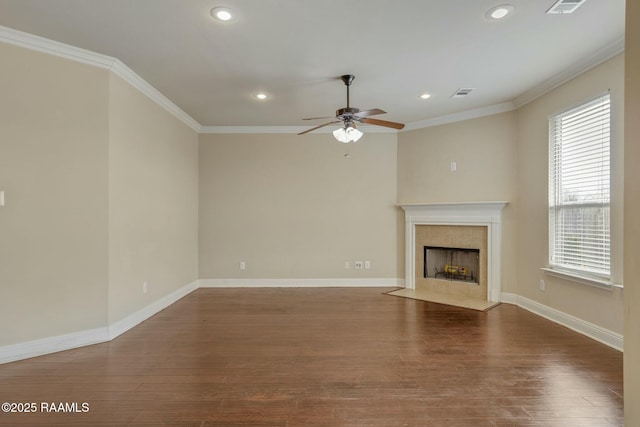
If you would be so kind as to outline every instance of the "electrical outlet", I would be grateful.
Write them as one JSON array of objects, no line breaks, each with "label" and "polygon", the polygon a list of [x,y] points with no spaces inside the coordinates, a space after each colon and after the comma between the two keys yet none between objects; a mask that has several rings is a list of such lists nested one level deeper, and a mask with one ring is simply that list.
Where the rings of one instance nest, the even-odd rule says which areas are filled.
[{"label": "electrical outlet", "polygon": [[542,278],[539,283],[539,287],[540,291],[545,291],[546,285],[544,280]]},{"label": "electrical outlet", "polygon": [[367,260],[364,263],[364,268],[367,269],[371,269],[371,261]]},{"label": "electrical outlet", "polygon": [[246,268],[246,262],[244,261],[240,261],[239,266],[240,270],[245,270]]},{"label": "electrical outlet", "polygon": [[344,264],[344,268],[346,269],[350,269],[350,263],[349,261],[345,261]]},{"label": "electrical outlet", "polygon": [[363,262],[361,261],[355,261],[354,264],[356,270],[360,270],[363,269]]},{"label": "electrical outlet", "polygon": [[457,161],[456,163],[455,161],[450,163],[450,169],[453,173],[454,172],[457,170]]},{"label": "electrical outlet", "polygon": [[142,290],[143,294],[146,294],[148,291],[148,286],[147,282],[143,282],[142,286]]}]

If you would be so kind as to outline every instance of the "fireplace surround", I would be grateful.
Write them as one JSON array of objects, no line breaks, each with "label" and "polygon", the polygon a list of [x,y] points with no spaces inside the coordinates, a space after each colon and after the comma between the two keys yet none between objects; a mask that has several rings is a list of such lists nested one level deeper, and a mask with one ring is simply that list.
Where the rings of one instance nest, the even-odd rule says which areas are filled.
[{"label": "fireplace surround", "polygon": [[[497,302],[501,301],[501,242],[502,210],[509,203],[504,201],[496,202],[473,202],[400,204],[405,212],[405,289],[415,289],[417,280],[423,275],[419,261],[422,257],[422,253],[417,254],[416,243],[416,228],[423,225],[474,226],[486,228],[486,274],[487,300]],[[464,245],[456,245],[453,241],[452,246],[466,246]]]}]

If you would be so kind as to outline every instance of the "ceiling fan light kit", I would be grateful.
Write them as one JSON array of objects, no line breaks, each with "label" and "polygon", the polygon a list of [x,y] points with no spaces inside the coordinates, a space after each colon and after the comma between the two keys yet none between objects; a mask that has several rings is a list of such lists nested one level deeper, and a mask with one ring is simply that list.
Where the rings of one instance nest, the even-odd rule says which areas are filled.
[{"label": "ceiling fan light kit", "polygon": [[354,126],[349,126],[344,128],[339,128],[333,131],[334,136],[338,141],[343,143],[356,142],[362,137],[363,133],[355,128]]},{"label": "ceiling fan light kit", "polygon": [[[404,128],[405,124],[370,118],[369,116],[381,114],[385,114],[386,112],[378,108],[362,111],[357,108],[350,107],[350,95],[349,88],[355,79],[354,75],[348,74],[340,77],[347,88],[347,107],[336,110],[334,120],[298,133],[298,135],[302,135],[323,127],[336,123],[341,123],[344,125],[332,132],[337,141],[345,143],[356,142],[363,136],[362,132],[356,129],[356,122],[398,129]],[[315,117],[313,118],[307,118],[302,120],[310,120],[329,117]]]}]

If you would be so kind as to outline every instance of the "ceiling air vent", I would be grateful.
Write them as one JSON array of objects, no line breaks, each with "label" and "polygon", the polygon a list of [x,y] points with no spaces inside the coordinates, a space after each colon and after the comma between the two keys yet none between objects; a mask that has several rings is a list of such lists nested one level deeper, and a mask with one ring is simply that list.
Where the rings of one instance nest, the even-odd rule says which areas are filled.
[{"label": "ceiling air vent", "polygon": [[554,3],[552,7],[545,12],[548,14],[564,14],[573,13],[577,8],[583,4],[587,0],[559,0]]},{"label": "ceiling air vent", "polygon": [[466,96],[474,89],[472,88],[458,88],[451,96],[451,98],[461,98]]}]

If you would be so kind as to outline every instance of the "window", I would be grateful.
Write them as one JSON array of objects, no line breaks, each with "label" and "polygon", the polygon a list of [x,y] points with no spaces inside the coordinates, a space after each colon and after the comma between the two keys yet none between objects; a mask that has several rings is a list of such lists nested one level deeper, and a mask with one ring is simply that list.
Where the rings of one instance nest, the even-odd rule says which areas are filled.
[{"label": "window", "polygon": [[551,268],[585,276],[608,279],[610,275],[610,96],[607,94],[577,107],[549,118],[550,159],[549,170],[549,263]]}]

